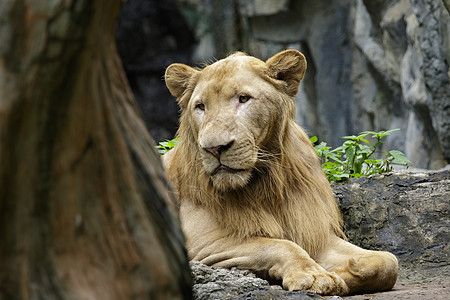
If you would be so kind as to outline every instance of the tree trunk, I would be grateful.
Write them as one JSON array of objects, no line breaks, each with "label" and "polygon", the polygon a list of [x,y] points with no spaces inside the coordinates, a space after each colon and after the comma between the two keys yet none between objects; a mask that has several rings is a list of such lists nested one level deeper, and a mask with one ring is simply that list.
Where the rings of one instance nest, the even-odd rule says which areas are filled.
[{"label": "tree trunk", "polygon": [[117,55],[114,40],[115,22],[121,0],[76,1],[72,0],[41,1],[1,0],[0,9],[0,299],[177,299],[190,297],[190,276],[176,213],[174,196],[170,191],[158,157],[131,95]]}]

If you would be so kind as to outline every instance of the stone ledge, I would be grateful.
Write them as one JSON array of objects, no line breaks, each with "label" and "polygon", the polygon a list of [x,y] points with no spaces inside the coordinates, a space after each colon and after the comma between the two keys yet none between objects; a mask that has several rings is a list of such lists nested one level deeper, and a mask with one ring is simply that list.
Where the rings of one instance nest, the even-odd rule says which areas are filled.
[{"label": "stone ledge", "polygon": [[313,293],[304,291],[298,292],[291,292],[283,290],[280,286],[275,285],[271,286],[268,281],[259,278],[253,273],[247,270],[239,270],[234,268],[230,270],[221,268],[212,268],[198,262],[190,262],[190,266],[192,270],[194,284],[193,289],[194,299],[200,300],[215,299],[256,299],[260,300],[271,299],[309,300],[312,299],[321,299],[321,297]]}]

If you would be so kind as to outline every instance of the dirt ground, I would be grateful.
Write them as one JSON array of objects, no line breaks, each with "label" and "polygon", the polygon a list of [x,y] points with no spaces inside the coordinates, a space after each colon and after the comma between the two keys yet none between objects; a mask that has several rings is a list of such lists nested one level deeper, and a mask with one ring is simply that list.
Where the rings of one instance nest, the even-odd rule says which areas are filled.
[{"label": "dirt ground", "polygon": [[450,281],[449,279],[445,285],[444,283],[438,284],[429,283],[425,284],[407,284],[399,283],[395,286],[393,290],[386,292],[374,294],[361,295],[357,295],[348,297],[344,297],[344,299],[364,300],[375,299],[373,300],[384,299],[418,299],[422,300],[427,299],[440,299],[444,300],[450,299]]},{"label": "dirt ground", "polygon": [[444,266],[446,267],[432,268],[425,270],[414,270],[406,269],[400,270],[399,278],[393,290],[381,293],[343,297],[344,299],[355,300],[402,299],[420,300],[433,299],[445,300],[450,299],[450,266]]}]

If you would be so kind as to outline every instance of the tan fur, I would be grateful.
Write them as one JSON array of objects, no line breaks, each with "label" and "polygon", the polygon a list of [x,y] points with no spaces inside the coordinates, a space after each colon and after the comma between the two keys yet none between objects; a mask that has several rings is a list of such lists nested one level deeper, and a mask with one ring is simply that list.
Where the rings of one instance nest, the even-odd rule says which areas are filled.
[{"label": "tan fur", "polygon": [[[166,71],[166,85],[177,99],[182,111],[178,133],[179,145],[164,156],[165,169],[178,192],[182,225],[187,238],[187,247],[190,258],[215,266],[248,268],[274,278],[283,280],[283,286],[290,290],[307,289],[323,294],[338,294],[389,289],[395,282],[397,274],[397,261],[390,253],[363,250],[344,241],[341,216],[329,184],[321,169],[317,156],[306,134],[294,121],[295,109],[293,99],[306,70],[306,61],[303,55],[294,49],[279,53],[265,62],[238,52],[201,70],[195,69],[182,64],[172,64]],[[361,265],[355,262],[359,256],[363,257]],[[353,270],[364,266],[356,276]],[[366,283],[377,280],[376,287]],[[381,267],[389,271],[378,272]]]}]

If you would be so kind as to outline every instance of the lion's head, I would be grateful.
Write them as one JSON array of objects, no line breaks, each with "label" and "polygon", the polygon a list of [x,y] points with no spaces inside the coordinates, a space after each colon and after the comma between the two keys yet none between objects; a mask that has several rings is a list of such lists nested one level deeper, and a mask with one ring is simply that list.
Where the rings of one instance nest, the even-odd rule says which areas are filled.
[{"label": "lion's head", "polygon": [[279,134],[286,125],[286,117],[294,118],[294,104],[291,97],[295,96],[306,69],[306,61],[303,55],[295,50],[287,50],[277,54],[265,62],[239,52],[199,70],[182,64],[172,64],[166,71],[165,79],[170,92],[177,98],[182,111],[181,125],[189,128],[189,133],[197,148],[191,150],[199,153],[197,159],[201,160],[205,174],[209,175],[214,187],[219,190],[232,190],[245,186],[251,178],[254,170],[279,151],[280,145],[285,137]]}]

